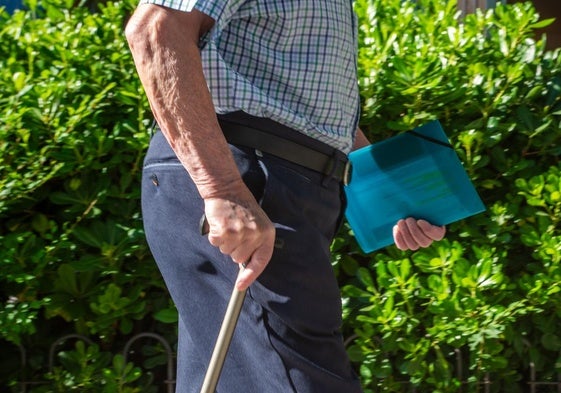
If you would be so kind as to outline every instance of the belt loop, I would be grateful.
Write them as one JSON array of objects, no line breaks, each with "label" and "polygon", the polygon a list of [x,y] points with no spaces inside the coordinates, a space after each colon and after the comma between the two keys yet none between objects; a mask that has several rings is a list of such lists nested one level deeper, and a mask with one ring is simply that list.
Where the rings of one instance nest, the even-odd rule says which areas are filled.
[{"label": "belt loop", "polygon": [[346,161],[343,176],[343,185],[345,186],[349,185],[352,179],[352,172],[353,170],[352,163],[349,158],[349,160]]},{"label": "belt loop", "polygon": [[332,179],[337,181],[337,177],[335,176],[338,171],[340,161],[337,157],[337,152],[339,152],[335,149],[334,149],[327,164],[327,166],[324,171],[325,175],[323,178],[322,182],[322,186],[327,186],[328,181]]}]

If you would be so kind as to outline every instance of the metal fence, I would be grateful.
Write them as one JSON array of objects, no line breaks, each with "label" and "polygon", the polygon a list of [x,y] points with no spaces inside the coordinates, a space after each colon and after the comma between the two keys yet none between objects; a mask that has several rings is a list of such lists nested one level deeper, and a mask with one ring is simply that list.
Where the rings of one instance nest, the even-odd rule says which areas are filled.
[{"label": "metal fence", "polygon": [[[133,352],[133,348],[140,340],[156,340],[161,344],[165,352],[166,358],[165,373],[166,377],[161,382],[158,388],[168,393],[173,393],[175,388],[175,354],[170,343],[160,335],[148,332],[144,332],[131,337],[126,343],[122,351],[123,356],[126,363]],[[490,393],[493,383],[489,374],[485,374],[481,380],[474,382],[468,382],[468,376],[464,374],[466,368],[464,362],[464,354],[460,349],[456,349],[452,360],[455,364],[456,376],[457,380],[462,381],[457,393],[466,393],[469,385],[478,385],[478,392],[485,393]],[[529,387],[527,393],[561,393],[561,374],[557,375],[557,381],[538,381],[535,365],[531,362],[527,381],[521,382]],[[95,344],[90,338],[77,334],[69,334],[60,337],[51,344],[48,355],[48,371],[53,372],[55,365],[55,359],[57,352],[61,351],[61,346],[71,340],[82,341],[89,345]],[[49,383],[46,381],[25,380],[25,371],[28,365],[27,352],[23,346],[19,346],[22,375],[19,385],[19,393],[27,393],[31,387]],[[411,393],[427,393],[419,391],[407,381],[401,381],[405,388]],[[344,344],[348,345],[353,341],[354,337],[350,337]]]},{"label": "metal fence", "polygon": [[[162,385],[167,393],[174,393],[175,387],[175,355],[169,342],[163,336],[153,333],[145,332],[134,335],[126,342],[122,352],[126,364],[134,346],[139,341],[145,339],[155,340],[162,344],[166,355],[166,378],[162,381]],[[63,344],[70,340],[82,341],[89,345],[94,345],[94,342],[88,337],[78,334],[69,334],[61,337],[56,340],[50,345],[48,359],[48,372],[53,372],[55,365],[55,357],[57,352]],[[43,381],[26,380],[24,376],[19,383],[20,393],[27,393],[30,387],[45,384],[49,382]],[[22,373],[24,373],[28,365],[27,351],[22,345],[18,346],[20,354],[20,361]]]}]

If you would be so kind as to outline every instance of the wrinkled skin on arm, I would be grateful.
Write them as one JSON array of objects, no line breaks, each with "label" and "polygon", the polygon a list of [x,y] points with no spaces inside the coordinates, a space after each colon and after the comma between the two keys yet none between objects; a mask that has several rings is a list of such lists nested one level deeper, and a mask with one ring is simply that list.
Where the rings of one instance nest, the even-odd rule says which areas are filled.
[{"label": "wrinkled skin on arm", "polygon": [[198,44],[200,37],[213,26],[214,22],[210,17],[197,11],[187,12],[177,11],[154,5],[146,4],[138,7],[128,24],[125,32],[139,76],[149,100],[153,113],[170,145],[193,180],[205,204],[205,213],[209,227],[208,240],[223,253],[231,256],[235,262],[248,264],[239,277],[235,287],[241,290],[247,288],[265,268],[272,255],[276,229],[243,182],[218,123],[212,101],[203,73]]}]

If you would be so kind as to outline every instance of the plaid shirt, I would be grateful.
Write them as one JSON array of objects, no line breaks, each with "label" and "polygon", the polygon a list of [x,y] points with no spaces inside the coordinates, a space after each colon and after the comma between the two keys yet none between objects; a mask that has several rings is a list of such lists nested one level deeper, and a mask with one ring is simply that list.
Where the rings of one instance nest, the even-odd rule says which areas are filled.
[{"label": "plaid shirt", "polygon": [[290,127],[341,150],[346,153],[350,151],[358,122],[359,102],[356,68],[356,18],[352,6],[352,0],[141,0],[141,3],[150,3],[184,11],[198,10],[212,17],[217,23],[201,42],[203,66],[207,82],[217,113],[226,113],[241,110],[258,117],[266,117]]}]

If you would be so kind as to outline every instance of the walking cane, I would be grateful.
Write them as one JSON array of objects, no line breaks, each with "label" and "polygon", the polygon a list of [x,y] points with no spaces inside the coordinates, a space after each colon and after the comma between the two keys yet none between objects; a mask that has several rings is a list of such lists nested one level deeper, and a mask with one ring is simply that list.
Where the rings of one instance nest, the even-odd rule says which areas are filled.
[{"label": "walking cane", "polygon": [[[201,389],[201,393],[214,393],[220,376],[225,359],[243,304],[246,293],[246,289],[241,291],[234,288],[219,332],[218,336]],[[240,273],[244,270],[242,266]]]},{"label": "walking cane", "polygon": [[[227,352],[231,342],[237,322],[241,312],[246,293],[246,289],[241,291],[234,288],[229,301],[226,311],[209,364],[200,393],[214,393],[222,370]],[[201,221],[201,233],[204,234],[208,233],[208,224],[204,215]],[[243,273],[244,265],[241,265],[238,275]]]}]

